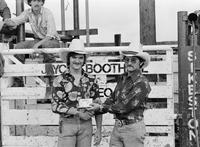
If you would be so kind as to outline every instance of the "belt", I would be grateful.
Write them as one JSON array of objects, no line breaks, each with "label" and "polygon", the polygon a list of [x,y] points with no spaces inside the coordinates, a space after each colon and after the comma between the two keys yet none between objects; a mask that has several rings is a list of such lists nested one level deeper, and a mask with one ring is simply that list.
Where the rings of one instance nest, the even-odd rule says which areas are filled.
[{"label": "belt", "polygon": [[123,127],[122,126],[136,123],[142,120],[143,119],[139,120],[141,119],[125,119],[121,120],[119,119],[115,119],[115,125],[119,127]]}]

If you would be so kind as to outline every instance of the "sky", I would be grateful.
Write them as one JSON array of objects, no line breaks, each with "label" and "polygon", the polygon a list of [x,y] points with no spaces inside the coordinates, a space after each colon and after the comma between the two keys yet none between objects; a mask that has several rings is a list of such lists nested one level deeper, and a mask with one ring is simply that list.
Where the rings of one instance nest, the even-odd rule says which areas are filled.
[{"label": "sky", "polygon": [[[89,0],[89,16],[90,28],[98,28],[98,35],[90,35],[90,42],[114,42],[114,34],[121,34],[121,42],[139,42],[139,0]],[[156,41],[177,41],[177,11],[187,11],[188,14],[196,10],[200,9],[200,0],[155,0],[156,14]],[[60,4],[60,0],[46,0],[44,6],[50,9],[53,13],[54,17],[56,21],[57,30],[61,30],[61,19]],[[65,0],[65,23],[66,30],[73,30],[73,0]],[[79,0],[79,13],[80,29],[86,29],[85,12],[85,0]],[[10,8],[12,13],[15,13],[15,0],[5,0]],[[30,7],[25,4],[25,9]],[[81,38],[85,41],[85,36]],[[27,30],[31,27],[26,26]]]}]

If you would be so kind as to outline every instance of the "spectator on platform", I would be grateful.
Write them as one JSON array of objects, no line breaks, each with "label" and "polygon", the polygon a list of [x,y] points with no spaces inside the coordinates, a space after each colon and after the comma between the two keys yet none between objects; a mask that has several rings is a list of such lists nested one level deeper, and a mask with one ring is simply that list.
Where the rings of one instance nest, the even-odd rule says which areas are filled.
[{"label": "spectator on platform", "polygon": [[[16,28],[19,25],[27,22],[31,25],[32,31],[34,35],[34,40],[29,40],[21,42],[16,44],[16,49],[23,49],[32,48],[36,50],[35,53],[40,52],[38,48],[59,48],[60,46],[59,41],[60,39],[57,33],[55,22],[52,12],[47,8],[43,7],[45,0],[27,0],[27,4],[31,7],[23,12],[18,16],[14,18],[6,20],[4,24],[12,28]],[[44,54],[43,52],[44,58],[44,63],[50,63],[55,61],[54,55],[50,54]],[[17,56],[21,62],[24,62],[26,56],[22,55],[17,55]]]},{"label": "spectator on platform", "polygon": [[144,136],[146,132],[145,129],[145,125],[143,119],[143,113],[146,108],[146,102],[148,95],[151,90],[149,83],[146,77],[142,73],[142,69],[148,65],[150,61],[149,54],[145,53],[141,51],[141,46],[134,46],[134,44],[130,44],[128,51],[122,51],[122,57],[125,64],[125,73],[119,78],[115,89],[110,98],[109,98],[102,104],[92,104],[93,108],[90,110],[95,110],[99,113],[104,113],[109,112],[114,114],[115,121],[115,125],[111,135],[110,143],[110,147],[144,147]]},{"label": "spectator on platform", "polygon": [[101,137],[102,115],[95,115],[94,110],[88,111],[88,106],[89,106],[88,102],[100,102],[99,93],[99,89],[95,78],[84,71],[82,68],[86,61],[87,52],[85,50],[83,42],[78,39],[73,39],[69,47],[69,50],[64,50],[60,52],[60,56],[63,62],[67,63],[67,68],[65,72],[59,76],[55,78],[53,84],[52,107],[52,112],[60,114],[60,124],[59,128],[60,132],[58,142],[58,147],[91,147],[92,135],[93,130],[92,127],[92,117],[95,116],[97,126],[97,130],[94,137],[94,141],[97,146],[101,142]]}]

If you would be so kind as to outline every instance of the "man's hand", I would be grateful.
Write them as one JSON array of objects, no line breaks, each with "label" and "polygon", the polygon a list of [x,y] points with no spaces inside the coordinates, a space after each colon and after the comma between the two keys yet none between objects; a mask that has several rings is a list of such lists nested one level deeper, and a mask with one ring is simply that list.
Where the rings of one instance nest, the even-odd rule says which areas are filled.
[{"label": "man's hand", "polygon": [[95,132],[94,139],[94,146],[96,146],[100,144],[102,137],[102,135],[101,130],[96,129],[98,130]]},{"label": "man's hand", "polygon": [[84,120],[89,120],[93,115],[93,113],[87,111],[85,112],[80,112],[79,110],[78,115],[79,117]]},{"label": "man's hand", "polygon": [[94,103],[90,104],[91,108],[86,109],[89,111],[95,111],[100,109],[101,105],[97,103]]},{"label": "man's hand", "polygon": [[10,19],[6,19],[5,21],[4,19],[4,23],[5,25],[10,27],[10,29],[16,29],[17,25]]}]

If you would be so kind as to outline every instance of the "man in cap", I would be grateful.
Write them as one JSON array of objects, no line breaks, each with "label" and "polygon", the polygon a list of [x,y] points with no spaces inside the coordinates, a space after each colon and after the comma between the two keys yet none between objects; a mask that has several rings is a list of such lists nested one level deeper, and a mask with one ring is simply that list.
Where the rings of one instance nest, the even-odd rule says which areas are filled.
[{"label": "man in cap", "polygon": [[142,73],[142,69],[148,65],[150,61],[149,55],[141,51],[141,47],[135,46],[131,43],[128,51],[123,51],[121,52],[125,66],[125,72],[119,79],[115,88],[115,89],[110,98],[109,98],[101,105],[94,103],[90,105],[93,106],[92,110],[96,110],[100,113],[104,113],[109,112],[114,114],[115,124],[111,137],[110,142],[110,147],[144,147],[145,125],[143,119],[143,113],[145,109],[146,100],[151,89],[148,81],[146,77]]},{"label": "man in cap", "polygon": [[[29,40],[18,43],[15,48],[18,49],[24,49],[31,48],[36,49],[36,52],[39,52],[38,48],[58,48],[60,47],[59,43],[59,39],[60,39],[57,33],[56,28],[55,21],[52,12],[48,9],[44,7],[43,7],[45,0],[27,0],[27,4],[32,8],[26,10],[16,17],[5,21],[5,25],[6,25],[12,28],[16,28],[19,25],[24,23],[29,22],[30,25],[32,29],[32,31],[34,35],[34,40]],[[44,62],[47,63],[53,62],[55,60],[52,54],[43,54],[44,56]],[[22,55],[17,55],[18,59],[24,62],[26,56]]]},{"label": "man in cap", "polygon": [[84,45],[82,41],[78,39],[73,39],[69,47],[69,50],[64,50],[60,52],[60,57],[67,65],[66,71],[54,79],[53,85],[52,106],[52,112],[60,114],[60,133],[58,141],[58,147],[90,147],[92,138],[92,122],[91,117],[95,115],[97,127],[97,130],[95,134],[95,139],[94,141],[97,146],[101,140],[101,135],[102,115],[96,115],[94,113],[94,111],[88,111],[89,103],[92,103],[92,101],[99,101],[99,90],[98,86],[94,77],[85,72],[82,68],[86,61],[87,52],[85,50]]}]

